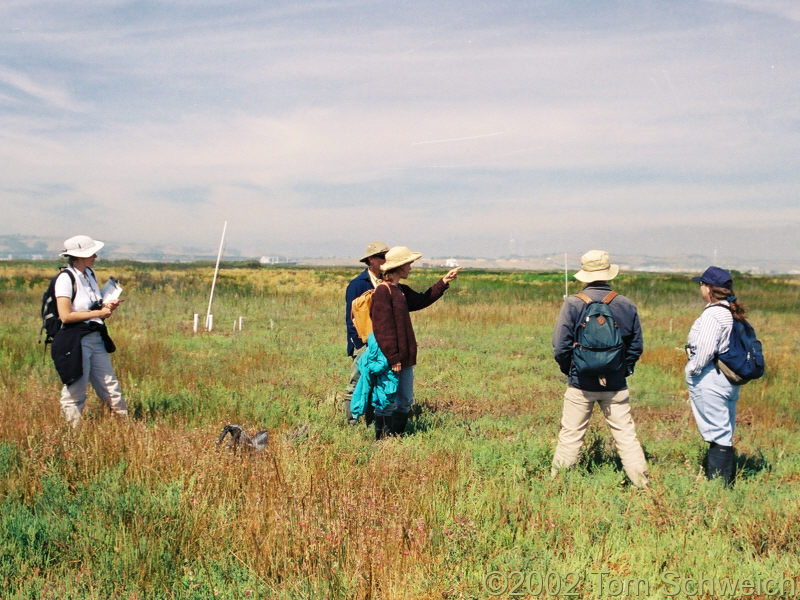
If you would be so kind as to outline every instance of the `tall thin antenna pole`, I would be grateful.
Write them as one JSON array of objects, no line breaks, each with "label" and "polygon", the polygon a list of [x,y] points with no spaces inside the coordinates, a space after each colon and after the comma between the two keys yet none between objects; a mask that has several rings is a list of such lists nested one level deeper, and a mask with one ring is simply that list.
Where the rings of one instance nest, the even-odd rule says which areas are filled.
[{"label": "tall thin antenna pole", "polygon": [[223,230],[218,253],[211,289],[206,319],[206,326],[207,330],[210,330],[210,321],[211,309],[216,281],[218,273],[227,225],[227,219],[224,223]]},{"label": "tall thin antenna pole", "polygon": [[567,258],[567,254],[565,251],[564,256],[564,270],[565,288],[564,299],[568,298],[569,293],[568,288],[568,271]]}]

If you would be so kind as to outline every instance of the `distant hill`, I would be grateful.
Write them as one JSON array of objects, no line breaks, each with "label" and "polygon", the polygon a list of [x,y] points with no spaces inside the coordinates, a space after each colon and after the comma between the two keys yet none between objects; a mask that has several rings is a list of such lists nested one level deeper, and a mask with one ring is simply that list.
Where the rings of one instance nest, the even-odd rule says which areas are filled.
[{"label": "distant hill", "polygon": [[[538,270],[560,271],[564,269],[564,254],[553,253],[536,256],[475,257],[471,256],[425,257],[419,262],[421,267],[445,268],[449,265],[458,264],[468,268]],[[163,245],[154,246],[143,244],[108,242],[103,250],[103,257],[110,259],[126,259],[150,262],[186,262],[200,260],[215,260],[217,248],[200,248],[195,246]],[[686,254],[660,257],[643,255],[613,255],[611,259],[625,271],[684,272],[703,270],[710,264],[707,256]],[[0,235],[0,260],[20,259],[29,260],[55,260],[62,249],[60,243],[40,237],[27,235]],[[793,260],[768,260],[734,259],[720,266],[743,272],[757,274],[800,274],[800,263]],[[280,261],[285,264],[352,266],[359,268],[357,257],[336,256],[318,257],[298,257],[286,256]],[[266,264],[270,263],[263,254],[249,256],[234,248],[224,249],[224,260],[260,260]],[[577,255],[568,257],[568,272],[579,268]]]}]

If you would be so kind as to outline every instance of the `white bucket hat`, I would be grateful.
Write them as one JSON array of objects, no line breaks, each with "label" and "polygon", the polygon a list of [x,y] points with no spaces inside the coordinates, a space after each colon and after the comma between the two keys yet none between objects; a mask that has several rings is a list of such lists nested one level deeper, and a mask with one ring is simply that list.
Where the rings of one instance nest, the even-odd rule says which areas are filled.
[{"label": "white bucket hat", "polygon": [[581,270],[574,274],[575,279],[582,282],[587,283],[598,281],[609,281],[618,275],[619,271],[619,266],[615,264],[611,264],[609,255],[607,252],[599,250],[590,250],[581,257]]},{"label": "white bucket hat", "polygon": [[408,247],[402,246],[394,246],[386,254],[386,262],[380,267],[383,272],[388,271],[406,264],[414,262],[422,256],[422,254],[418,252],[412,252]]},{"label": "white bucket hat", "polygon": [[59,255],[63,257],[88,258],[97,253],[100,249],[104,247],[104,243],[100,241],[94,240],[90,237],[85,235],[77,235],[64,241],[64,249]]}]

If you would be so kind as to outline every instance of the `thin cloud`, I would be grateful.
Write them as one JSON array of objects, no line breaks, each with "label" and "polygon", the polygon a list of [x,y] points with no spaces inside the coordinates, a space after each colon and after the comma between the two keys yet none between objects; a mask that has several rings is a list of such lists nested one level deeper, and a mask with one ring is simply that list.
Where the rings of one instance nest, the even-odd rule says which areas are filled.
[{"label": "thin cloud", "polygon": [[[10,88],[5,95],[7,104],[18,104],[29,103],[32,99],[48,107],[72,111],[78,111],[82,110],[80,103],[65,89],[56,85],[39,82],[25,74],[6,68],[0,67],[0,85]],[[18,100],[14,101],[11,96],[20,96]]]},{"label": "thin cloud", "polygon": [[502,135],[506,132],[500,131],[494,132],[467,136],[432,140],[427,140],[415,142],[410,145],[416,146],[447,143],[478,140]]},{"label": "thin cloud", "polygon": [[775,16],[794,22],[800,22],[800,5],[794,0],[707,0],[705,1],[721,4],[727,4],[748,9],[754,12]]}]

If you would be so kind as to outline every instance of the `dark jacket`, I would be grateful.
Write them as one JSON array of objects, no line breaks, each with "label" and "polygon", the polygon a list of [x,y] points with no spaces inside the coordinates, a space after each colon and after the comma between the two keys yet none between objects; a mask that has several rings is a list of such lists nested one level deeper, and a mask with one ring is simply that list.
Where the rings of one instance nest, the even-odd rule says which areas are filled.
[{"label": "dark jacket", "polygon": [[403,367],[416,365],[417,345],[409,313],[429,306],[441,297],[449,286],[441,279],[423,293],[419,293],[404,284],[394,285],[378,285],[372,298],[371,317],[375,337],[390,366],[401,362]]},{"label": "dark jacket", "polygon": [[373,288],[372,282],[367,268],[364,271],[350,281],[346,289],[345,298],[345,319],[347,334],[347,355],[352,356],[355,350],[361,348],[364,344],[358,334],[352,321],[351,314],[351,305],[354,300],[368,290]]},{"label": "dark jacket", "polygon": [[51,346],[51,356],[58,374],[65,385],[69,385],[80,379],[83,376],[81,338],[98,330],[102,337],[106,351],[110,353],[114,352],[116,348],[108,333],[106,325],[85,321],[69,325],[65,325],[56,333]]},{"label": "dark jacket", "polygon": [[[569,386],[588,391],[618,391],[627,388],[626,377],[633,373],[635,364],[643,352],[643,338],[636,306],[624,296],[617,295],[609,305],[611,311],[619,327],[625,349],[625,362],[622,369],[606,378],[606,387],[602,386],[596,377],[578,377],[572,362],[572,354],[576,328],[588,305],[578,297],[571,295],[566,298],[563,304],[553,333],[552,342],[554,357],[562,373],[568,376]],[[586,285],[583,291],[593,300],[601,300],[612,290],[608,282],[594,282]]]}]

